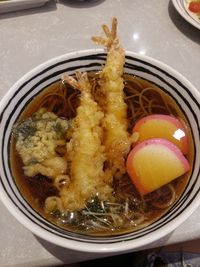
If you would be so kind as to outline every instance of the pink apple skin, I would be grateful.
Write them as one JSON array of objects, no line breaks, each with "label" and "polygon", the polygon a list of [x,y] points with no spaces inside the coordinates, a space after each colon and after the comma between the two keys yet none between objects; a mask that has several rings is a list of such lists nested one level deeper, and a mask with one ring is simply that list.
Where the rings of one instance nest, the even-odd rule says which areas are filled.
[{"label": "pink apple skin", "polygon": [[153,138],[144,141],[136,145],[129,154],[127,159],[126,168],[127,166],[127,171],[129,175],[139,192],[143,195],[149,193],[149,188],[145,187],[138,176],[137,176],[136,172],[132,163],[132,160],[137,153],[139,151],[143,149],[144,147],[149,146],[155,146],[155,150],[156,150],[156,146],[161,146],[165,150],[169,150],[174,154],[181,164],[183,169],[182,173],[184,174],[190,170],[190,166],[189,163],[179,148],[171,142],[165,139],[159,138]]},{"label": "pink apple skin", "polygon": [[[149,115],[139,120],[135,125],[133,129],[133,132],[140,132],[140,130],[141,126],[150,121],[154,120],[158,120],[165,121],[172,124],[173,125],[178,129],[182,130],[185,134],[185,136],[181,138],[182,150],[183,154],[187,154],[189,149],[188,138],[187,131],[185,126],[181,121],[174,117],[170,115],[156,114],[152,114],[154,115]],[[159,138],[165,138],[162,136],[155,136],[155,138],[161,137]]]}]

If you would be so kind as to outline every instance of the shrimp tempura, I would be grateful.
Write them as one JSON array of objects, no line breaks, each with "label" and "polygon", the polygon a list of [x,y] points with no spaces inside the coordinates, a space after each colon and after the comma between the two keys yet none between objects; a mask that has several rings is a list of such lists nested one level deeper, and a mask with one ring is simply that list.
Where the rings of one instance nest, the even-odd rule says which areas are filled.
[{"label": "shrimp tempura", "polygon": [[100,126],[100,122],[104,115],[97,103],[93,99],[91,92],[91,86],[86,73],[76,72],[77,80],[64,74],[63,80],[82,92],[81,93],[80,98],[80,104],[77,110],[77,114],[74,121],[73,128],[72,137],[67,146],[67,154],[70,164],[70,174],[71,182],[68,187],[64,187],[60,192],[60,194],[64,208],[68,210],[79,210],[83,208],[88,199],[97,194],[100,200],[111,199],[112,197],[112,191],[111,180],[108,174],[104,172],[103,168],[106,157],[105,156],[105,147],[101,144],[102,140],[102,130]]},{"label": "shrimp tempura", "polygon": [[130,140],[129,135],[127,131],[128,122],[127,117],[127,106],[124,100],[124,83],[122,75],[123,75],[123,69],[125,62],[125,53],[123,48],[121,45],[117,36],[117,19],[113,17],[112,23],[112,27],[110,31],[107,25],[102,26],[104,32],[106,36],[105,38],[99,37],[93,37],[92,40],[97,43],[105,46],[108,50],[107,55],[107,59],[104,67],[100,75],[100,84],[101,90],[105,96],[105,103],[103,107],[106,116],[102,119],[103,125],[105,129],[105,140],[106,154],[108,159],[109,167],[112,171],[112,174],[116,177],[121,177],[125,172],[125,159],[130,149]]}]

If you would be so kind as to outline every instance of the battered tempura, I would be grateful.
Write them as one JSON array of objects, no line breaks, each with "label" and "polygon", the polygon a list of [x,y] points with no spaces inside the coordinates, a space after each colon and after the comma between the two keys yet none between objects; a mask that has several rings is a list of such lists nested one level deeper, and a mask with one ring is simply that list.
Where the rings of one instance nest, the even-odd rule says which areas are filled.
[{"label": "battered tempura", "polygon": [[120,177],[126,172],[125,167],[125,159],[130,149],[130,144],[131,144],[128,132],[127,131],[128,120],[127,119],[127,106],[124,100],[124,82],[122,77],[123,73],[123,69],[125,62],[125,53],[123,48],[121,45],[117,36],[117,19],[113,17],[112,23],[112,27],[110,31],[107,25],[102,26],[104,32],[106,36],[105,38],[99,37],[93,37],[92,40],[97,43],[105,46],[108,50],[106,63],[100,75],[100,81],[101,90],[105,96],[105,103],[103,109],[105,113],[105,117],[102,119],[102,123],[105,130],[105,139],[106,154],[108,159],[109,167],[112,171],[112,175],[116,177]]},{"label": "battered tempura", "polygon": [[79,72],[76,74],[77,80],[66,75],[63,77],[64,81],[81,91],[80,104],[77,110],[77,114],[74,123],[72,137],[70,141],[67,145],[67,156],[70,163],[70,173],[71,183],[60,191],[60,195],[65,210],[78,210],[85,207],[84,206],[87,200],[94,196],[98,191],[98,196],[100,200],[111,199],[112,195],[111,179],[110,179],[108,174],[103,171],[104,162],[106,161],[105,149],[102,143],[102,129],[99,124],[104,116],[97,103],[93,99],[91,92],[91,87],[86,73],[81,74]]},{"label": "battered tempura", "polygon": [[[33,169],[30,176],[39,173],[53,179],[53,183],[59,189],[59,196],[48,197],[45,202],[45,208],[48,213],[55,210],[66,211],[66,210],[73,211],[83,209],[88,201],[98,195],[99,201],[104,200],[108,201],[113,200],[112,189],[113,178],[121,178],[126,171],[125,166],[125,160],[130,148],[131,141],[127,129],[128,124],[127,115],[127,106],[124,100],[124,92],[123,69],[125,61],[125,52],[119,41],[117,34],[117,21],[115,17],[112,21],[112,27],[110,31],[107,25],[102,26],[107,38],[97,37],[93,37],[93,41],[103,45],[108,49],[106,63],[99,75],[100,85],[100,92],[103,96],[103,101],[98,103],[94,99],[92,92],[92,87],[88,78],[87,73],[76,72],[76,78],[65,75],[63,77],[63,81],[80,91],[80,102],[76,112],[76,116],[70,129],[70,140],[65,147],[64,157],[53,157],[43,162],[43,165]],[[64,167],[60,167],[62,162]]]}]

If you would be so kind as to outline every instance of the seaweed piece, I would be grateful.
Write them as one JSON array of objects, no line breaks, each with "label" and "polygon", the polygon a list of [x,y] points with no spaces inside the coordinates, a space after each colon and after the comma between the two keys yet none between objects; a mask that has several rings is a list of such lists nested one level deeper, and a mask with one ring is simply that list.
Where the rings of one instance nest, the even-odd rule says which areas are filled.
[{"label": "seaweed piece", "polygon": [[86,206],[87,210],[88,211],[96,213],[103,213],[108,212],[109,208],[106,205],[106,203],[99,200],[98,196],[96,196],[93,198],[89,201],[88,201]]},{"label": "seaweed piece", "polygon": [[21,134],[25,140],[27,138],[34,135],[37,130],[37,126],[35,121],[32,120],[32,118],[29,118],[25,120],[20,123],[15,125],[13,128],[13,133],[16,138],[18,138]]}]

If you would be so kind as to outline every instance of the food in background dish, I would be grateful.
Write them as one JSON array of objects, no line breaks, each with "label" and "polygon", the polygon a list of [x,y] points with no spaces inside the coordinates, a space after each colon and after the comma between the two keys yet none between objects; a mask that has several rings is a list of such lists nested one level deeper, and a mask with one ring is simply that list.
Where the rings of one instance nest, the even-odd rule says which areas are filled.
[{"label": "food in background dish", "polygon": [[[125,52],[117,36],[117,21],[114,17],[111,30],[104,24],[103,28],[106,38],[93,37],[93,41],[106,46],[107,52],[106,62],[100,71],[84,73],[77,71],[73,76],[63,75],[61,80],[43,90],[26,108],[13,128],[13,136],[11,146],[11,163],[16,182],[27,201],[43,216],[60,227],[70,231],[84,234],[101,236],[114,235],[130,232],[147,225],[159,218],[169,209],[182,193],[190,176],[189,165],[192,165],[193,151],[193,143],[186,117],[173,99],[157,86],[136,76],[125,74],[123,69],[125,62]],[[154,127],[153,116],[158,116],[159,122],[159,136],[152,136],[151,130],[142,138],[143,126]],[[179,130],[185,134],[185,138],[173,143],[173,134]],[[165,178],[157,167],[158,162],[163,164],[167,173]],[[154,177],[155,186],[151,186],[148,181],[150,172]],[[163,125],[167,130],[165,135],[161,134]],[[143,173],[138,177],[139,168],[143,168]],[[138,188],[137,181],[143,185]],[[148,126],[143,122],[147,118]],[[139,161],[139,165],[135,164],[134,160]],[[145,186],[146,190],[139,190]]]},{"label": "food in background dish", "polygon": [[186,1],[186,8],[189,13],[196,21],[200,22],[200,0],[188,0],[190,1]]}]

